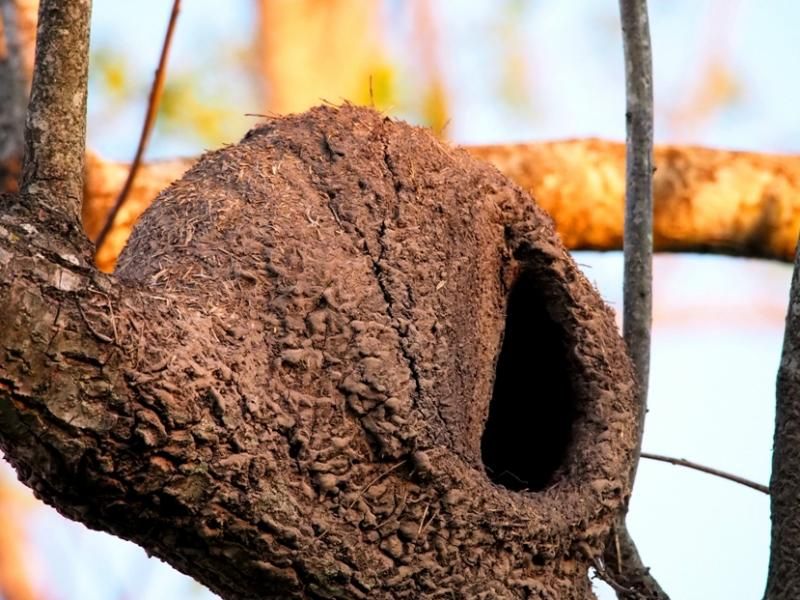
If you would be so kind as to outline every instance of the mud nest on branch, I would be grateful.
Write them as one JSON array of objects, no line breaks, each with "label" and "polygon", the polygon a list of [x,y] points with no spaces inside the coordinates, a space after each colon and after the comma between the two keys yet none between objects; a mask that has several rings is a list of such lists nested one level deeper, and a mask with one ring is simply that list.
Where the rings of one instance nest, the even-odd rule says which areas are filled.
[{"label": "mud nest on branch", "polygon": [[[324,106],[299,115],[267,121],[235,145],[210,153],[159,197],[138,224],[118,263],[118,280],[166,305],[143,334],[146,346],[135,393],[159,397],[168,440],[181,431],[191,431],[191,445],[171,456],[181,464],[162,478],[172,512],[162,526],[179,533],[156,545],[131,530],[126,534],[227,597],[390,598],[500,597],[591,598],[587,569],[604,546],[613,515],[626,500],[635,425],[634,381],[612,314],[561,245],[550,219],[526,194],[491,167],[413,127],[365,108]],[[144,453],[158,454],[168,442],[143,432]]]}]

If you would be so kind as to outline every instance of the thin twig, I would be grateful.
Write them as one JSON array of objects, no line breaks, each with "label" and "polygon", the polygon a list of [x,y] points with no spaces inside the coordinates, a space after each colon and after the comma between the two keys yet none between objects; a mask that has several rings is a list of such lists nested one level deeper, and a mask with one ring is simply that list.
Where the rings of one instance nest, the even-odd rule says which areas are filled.
[{"label": "thin twig", "polygon": [[645,452],[641,452],[641,457],[651,460],[663,462],[692,469],[740,484],[769,495],[770,492],[767,486],[757,483],[742,477],[684,459],[649,453]]},{"label": "thin twig", "polygon": [[76,298],[75,303],[79,313],[84,323],[89,331],[96,339],[105,343],[112,343],[115,341],[108,336],[96,330],[88,319],[81,306],[80,301]]},{"label": "thin twig", "polygon": [[357,492],[356,496],[349,505],[348,509],[353,507],[356,503],[370,487],[402,466],[408,461],[405,459],[394,464],[371,480]]},{"label": "thin twig", "polygon": [[116,216],[129,195],[131,189],[143,157],[156,117],[166,78],[166,65],[177,20],[180,9],[181,0],[174,0],[169,21],[164,39],[157,69],[155,74],[148,101],[147,111],[136,152],[125,182],[113,206],[108,213],[104,224],[95,241],[95,256],[97,255],[112,227]]},{"label": "thin twig", "polygon": [[624,282],[623,335],[634,366],[636,378],[639,385],[639,450],[643,430],[647,396],[650,353],[650,335],[652,316],[652,231],[653,213],[652,190],[653,160],[653,109],[652,62],[646,0],[620,0],[625,60],[626,98],[626,204],[624,234]]},{"label": "thin twig", "polygon": [[[653,166],[653,100],[651,44],[646,0],[619,0],[625,63],[626,104],[626,201],[623,244],[624,261],[623,302],[623,336],[632,361],[638,388],[638,415],[634,454],[630,468],[631,486],[635,477],[639,459],[646,412],[649,372],[652,311],[652,243],[653,205],[652,188]],[[634,592],[620,592],[622,598],[641,597],[663,600],[669,598],[644,564],[627,528],[625,506],[615,521],[614,530],[620,540],[609,539],[606,555],[614,552],[623,566],[615,581]]]}]

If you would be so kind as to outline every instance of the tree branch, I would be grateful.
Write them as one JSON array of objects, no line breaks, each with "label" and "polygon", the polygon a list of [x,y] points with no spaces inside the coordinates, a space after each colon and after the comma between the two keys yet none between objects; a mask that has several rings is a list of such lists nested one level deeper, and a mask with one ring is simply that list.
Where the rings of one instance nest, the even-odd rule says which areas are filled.
[{"label": "tree branch", "polygon": [[652,317],[652,249],[653,199],[652,195],[653,151],[653,113],[652,62],[646,0],[620,0],[625,60],[627,138],[626,143],[626,210],[624,222],[624,279],[623,336],[633,361],[639,385],[640,409],[640,438],[643,429],[646,410],[650,352],[650,332]]},{"label": "tree branch", "polygon": [[25,154],[22,173],[21,201],[30,215],[56,229],[68,228],[67,235],[74,246],[85,246],[80,224],[80,211],[83,189],[84,154],[86,123],[86,103],[91,0],[44,0],[40,5],[34,73],[25,131]]},{"label": "tree branch", "polygon": [[[650,353],[650,333],[652,317],[652,250],[653,198],[652,194],[653,154],[653,107],[651,47],[646,0],[620,0],[620,6],[625,62],[627,139],[626,144],[626,182],[624,232],[624,277],[623,336],[633,363],[638,387],[638,423],[634,453],[631,458],[630,484],[632,488],[639,460],[646,412]],[[620,571],[615,578],[617,584],[632,591],[619,593],[621,597],[666,599],[667,596],[641,559],[635,544],[627,529],[625,506],[615,521],[615,529],[606,549],[606,557],[614,553]]]},{"label": "tree branch", "polygon": [[770,600],[786,600],[797,597],[800,585],[800,513],[797,509],[797,500],[800,496],[800,398],[800,246],[795,261],[787,314],[782,354],[777,380],[777,395],[772,472],[770,484],[771,496],[771,549],[765,599]]},{"label": "tree branch", "polygon": [[[656,251],[699,252],[791,261],[800,226],[800,157],[792,155],[767,155],[696,147],[658,146],[653,153],[657,170],[654,176],[654,247]],[[591,139],[524,144],[465,147],[469,153],[488,161],[536,198],[537,202],[550,213],[565,244],[572,250],[619,250],[622,246],[624,202],[624,144]],[[104,247],[97,254],[97,263],[102,270],[110,271],[136,220],[162,188],[180,177],[197,159],[189,158],[145,163]],[[129,163],[108,162],[90,153],[88,157],[83,221],[89,238],[95,238],[129,171]]]},{"label": "tree branch", "polygon": [[695,470],[734,482],[769,495],[770,491],[768,487],[739,476],[681,458],[676,458],[663,455],[641,452],[640,456],[647,459],[662,462]]},{"label": "tree branch", "polygon": [[180,0],[174,0],[158,63],[148,101],[146,114],[135,155],[124,184],[113,206],[108,212],[103,225],[95,241],[95,257],[99,253],[114,223],[115,218],[130,193],[141,163],[156,117],[165,82],[167,60],[180,8]]}]

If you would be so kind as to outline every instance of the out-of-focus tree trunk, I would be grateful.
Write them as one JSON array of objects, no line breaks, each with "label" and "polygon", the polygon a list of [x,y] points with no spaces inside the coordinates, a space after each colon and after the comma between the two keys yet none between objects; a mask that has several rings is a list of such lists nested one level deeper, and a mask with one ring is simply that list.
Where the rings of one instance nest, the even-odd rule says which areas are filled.
[{"label": "out-of-focus tree trunk", "polygon": [[[656,251],[705,252],[792,261],[800,227],[800,156],[759,154],[686,146],[656,146],[654,156],[654,246]],[[564,243],[572,249],[608,250],[621,248],[624,205],[624,148],[622,144],[593,139],[531,144],[470,147],[469,152],[487,160],[528,191],[553,217]]]},{"label": "out-of-focus tree trunk", "polygon": [[[656,251],[715,253],[772,259],[788,262],[793,259],[794,241],[800,231],[800,156],[774,155],[680,146],[657,146],[655,150],[654,207],[654,245]],[[529,193],[550,213],[567,248],[577,250],[621,250],[624,195],[624,146],[619,143],[593,139],[525,144],[465,147],[467,151],[490,162]],[[110,271],[136,220],[162,188],[181,176],[197,159],[186,158],[145,164],[116,227],[98,260],[102,270]],[[86,196],[83,211],[84,224],[90,239],[97,233],[124,180],[129,164],[105,161],[90,153],[87,158]],[[14,190],[6,183],[6,191]]]},{"label": "out-of-focus tree trunk", "polygon": [[[17,192],[23,142],[24,120],[32,70],[38,1],[24,0],[0,0],[0,191]],[[31,550],[27,546],[23,529],[24,517],[28,504],[18,489],[0,474],[0,598],[7,600],[34,600],[37,596],[30,579]]]},{"label": "out-of-focus tree trunk", "polygon": [[32,551],[26,542],[26,534],[23,526],[33,503],[27,494],[23,496],[18,486],[12,484],[0,474],[0,598],[7,600],[36,600],[38,596],[31,580],[30,566],[32,561]]},{"label": "out-of-focus tree trunk", "polygon": [[325,100],[337,104],[345,100],[360,104],[370,104],[370,78],[383,69],[379,12],[381,3],[370,0],[256,0],[258,20],[257,51],[266,100],[265,105],[267,111],[282,114],[300,112]]},{"label": "out-of-focus tree trunk", "polygon": [[35,35],[37,18],[38,0],[0,0],[0,159],[5,167],[0,169],[0,181],[6,189],[5,180],[9,178],[15,187],[19,169],[19,158],[22,152],[22,141],[25,112],[33,65]]}]

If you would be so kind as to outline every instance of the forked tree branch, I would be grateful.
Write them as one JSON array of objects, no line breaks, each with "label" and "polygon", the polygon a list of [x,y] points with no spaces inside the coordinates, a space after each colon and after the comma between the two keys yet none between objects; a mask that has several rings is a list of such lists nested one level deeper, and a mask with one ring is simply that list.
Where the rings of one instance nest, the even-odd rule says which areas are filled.
[{"label": "forked tree branch", "polygon": [[28,82],[23,65],[23,46],[17,10],[12,0],[0,0],[0,52],[0,161],[18,158],[22,152],[24,133],[25,112],[27,103]]},{"label": "forked tree branch", "polygon": [[770,489],[766,486],[736,475],[681,458],[676,458],[663,455],[641,452],[640,456],[647,459],[684,467],[740,484],[768,495],[770,494]]}]

